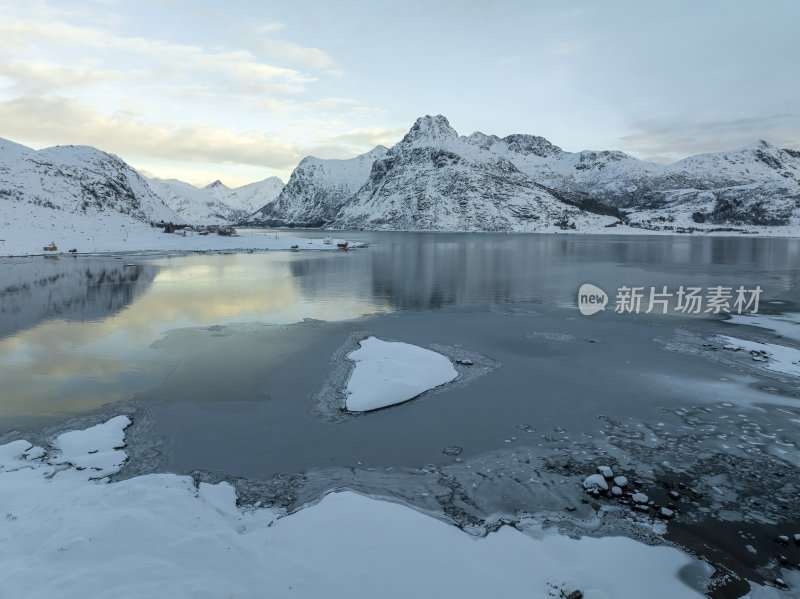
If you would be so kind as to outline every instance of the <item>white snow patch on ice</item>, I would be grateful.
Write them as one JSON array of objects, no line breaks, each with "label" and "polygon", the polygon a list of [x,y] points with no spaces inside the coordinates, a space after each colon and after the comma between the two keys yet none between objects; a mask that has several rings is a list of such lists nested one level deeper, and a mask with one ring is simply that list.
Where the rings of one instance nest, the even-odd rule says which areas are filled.
[{"label": "white snow patch on ice", "polygon": [[360,342],[360,348],[348,354],[347,358],[357,362],[347,385],[346,408],[351,411],[367,411],[402,403],[419,395],[424,392],[456,379],[458,373],[449,359],[442,354],[410,344],[399,342],[389,342],[370,337]]},{"label": "white snow patch on ice", "polygon": [[723,322],[730,324],[734,324],[747,325],[772,330],[781,336],[800,341],[800,315],[793,315],[789,314],[783,315],[741,315],[735,314]]},{"label": "white snow patch on ice", "polygon": [[54,464],[70,464],[81,470],[87,470],[91,478],[101,478],[118,472],[127,457],[126,453],[120,449],[124,444],[124,430],[132,423],[127,416],[118,416],[106,422],[86,429],[66,432],[56,438],[52,446],[61,453],[50,461]]},{"label": "white snow patch on ice", "polygon": [[757,361],[766,363],[766,368],[772,371],[796,376],[800,376],[800,350],[776,344],[754,342],[728,336],[716,336],[718,342],[724,343],[724,349],[735,351],[747,351]]}]

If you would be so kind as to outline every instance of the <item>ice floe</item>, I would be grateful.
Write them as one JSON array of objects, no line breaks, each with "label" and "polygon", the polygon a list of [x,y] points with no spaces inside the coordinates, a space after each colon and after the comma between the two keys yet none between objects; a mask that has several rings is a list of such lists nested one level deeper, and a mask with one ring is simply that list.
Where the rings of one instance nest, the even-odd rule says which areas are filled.
[{"label": "ice floe", "polygon": [[740,325],[746,325],[771,330],[781,336],[800,341],[800,321],[797,314],[766,315],[762,314],[750,315],[751,314],[743,315],[733,314],[729,319],[722,321],[727,324]]},{"label": "ice floe", "polygon": [[716,341],[723,344],[723,349],[736,352],[741,351],[747,352],[755,362],[763,362],[766,369],[779,373],[800,376],[800,350],[793,348],[771,343],[763,343],[745,340],[729,336],[720,335],[715,337]]},{"label": "ice floe", "polygon": [[356,363],[347,385],[346,409],[350,411],[369,411],[401,403],[413,398],[429,390],[454,380],[458,374],[452,363],[446,356],[430,350],[406,343],[383,341],[373,336],[360,341],[360,348],[348,354],[348,358]]}]

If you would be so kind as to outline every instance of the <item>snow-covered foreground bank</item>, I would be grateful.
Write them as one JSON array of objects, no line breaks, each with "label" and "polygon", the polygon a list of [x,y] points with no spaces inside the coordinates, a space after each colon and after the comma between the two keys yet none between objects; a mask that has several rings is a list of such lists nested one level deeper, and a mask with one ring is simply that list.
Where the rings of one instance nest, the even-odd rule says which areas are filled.
[{"label": "snow-covered foreground bank", "polygon": [[174,234],[168,234],[128,216],[112,212],[99,213],[91,218],[81,215],[27,204],[25,219],[19,219],[19,211],[6,216],[6,221],[0,209],[0,256],[16,256],[48,254],[42,247],[55,243],[60,254],[68,254],[69,249],[76,249],[78,253],[155,251],[215,251],[254,250],[287,250],[296,244],[300,250],[313,249],[335,249],[336,245],[325,245],[322,240],[328,233],[320,232],[318,239],[305,239],[286,236],[277,237],[266,235],[241,233],[235,236],[223,236],[211,234],[205,236],[189,232],[186,237]]},{"label": "snow-covered foreground bank", "polygon": [[347,358],[357,363],[347,384],[346,408],[351,411],[369,411],[405,402],[429,390],[454,380],[458,374],[450,361],[446,356],[430,350],[402,342],[388,342],[372,337],[360,341],[360,348],[348,354]]},{"label": "snow-covered foreground bank", "polygon": [[129,418],[121,415],[104,424],[59,436],[47,450],[19,440],[0,447],[0,595],[35,597],[378,597],[550,597],[580,589],[586,598],[703,596],[679,580],[679,571],[694,560],[673,547],[651,547],[623,537],[571,539],[562,535],[530,531],[530,535],[507,526],[481,539],[404,506],[347,492],[329,495],[318,504],[286,517],[270,509],[237,508],[235,491],[228,483],[194,485],[190,477],[169,474],[149,475],[111,483],[104,477],[118,470],[126,454],[120,447]]}]

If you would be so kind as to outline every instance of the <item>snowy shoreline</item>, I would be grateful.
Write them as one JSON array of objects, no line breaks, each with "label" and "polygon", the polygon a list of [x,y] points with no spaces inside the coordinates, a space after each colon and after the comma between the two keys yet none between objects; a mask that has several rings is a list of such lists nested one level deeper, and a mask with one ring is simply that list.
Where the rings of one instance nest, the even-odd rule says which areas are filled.
[{"label": "snowy shoreline", "polygon": [[[314,239],[290,236],[275,237],[267,235],[248,233],[225,236],[215,234],[203,235],[188,232],[186,236],[162,233],[147,226],[143,234],[128,238],[104,236],[101,240],[82,245],[74,236],[67,236],[51,233],[49,238],[42,235],[34,238],[32,232],[26,232],[16,239],[0,240],[0,258],[32,257],[36,256],[55,257],[118,255],[180,253],[232,253],[279,251],[338,251],[337,244],[347,242],[350,250],[366,244],[336,238],[326,245],[322,235]],[[39,241],[46,238],[52,241],[41,242],[48,245],[52,242],[56,243],[57,251],[45,251]]]},{"label": "snowy shoreline", "polygon": [[[55,596],[195,596],[201,592],[213,595],[260,596],[266,588],[276,593],[292,591],[293,596],[449,596],[478,597],[497,592],[502,596],[550,596],[551,591],[569,593],[580,590],[586,597],[635,596],[647,591],[651,597],[703,596],[681,580],[680,571],[697,564],[695,559],[673,547],[647,545],[627,537],[572,538],[532,525],[523,531],[503,525],[483,538],[474,538],[455,527],[400,504],[345,491],[327,494],[317,503],[288,515],[278,508],[238,506],[236,489],[227,482],[211,484],[174,474],[148,474],[113,482],[107,477],[119,471],[127,459],[125,432],[132,420],[122,414],[87,429],[64,431],[43,448],[19,439],[0,446],[0,502],[6,515],[0,522],[0,555],[6,567],[0,574],[1,587],[13,593]],[[627,566],[634,555],[639,565],[635,574]]]},{"label": "snowy shoreline", "polygon": [[[274,229],[265,227],[264,231],[280,231],[283,235],[277,237],[260,233],[240,232],[233,236],[205,235],[190,232],[185,236],[164,233],[159,229],[120,215],[107,218],[100,217],[96,224],[103,226],[96,229],[86,229],[87,225],[82,219],[58,229],[53,221],[49,228],[44,226],[12,227],[0,232],[6,239],[0,239],[0,258],[42,256],[92,255],[179,252],[234,252],[291,250],[293,245],[297,245],[296,251],[313,250],[337,250],[336,244],[348,241],[350,249],[364,244],[335,236],[343,234],[384,233],[422,233],[464,235],[542,235],[660,237],[670,236],[676,238],[700,237],[737,238],[764,238],[775,239],[800,237],[800,227],[749,227],[747,232],[717,231],[695,231],[682,233],[665,230],[660,231],[626,226],[593,228],[589,230],[565,230],[557,228],[531,232],[509,231],[448,231],[426,230],[347,230],[320,228]],[[290,235],[294,232],[319,235],[318,239]],[[58,250],[53,253],[42,249],[52,242],[57,245]],[[330,245],[323,244],[324,237],[335,237]],[[43,216],[53,216],[53,210],[41,210]],[[61,214],[67,220],[77,215]]]}]

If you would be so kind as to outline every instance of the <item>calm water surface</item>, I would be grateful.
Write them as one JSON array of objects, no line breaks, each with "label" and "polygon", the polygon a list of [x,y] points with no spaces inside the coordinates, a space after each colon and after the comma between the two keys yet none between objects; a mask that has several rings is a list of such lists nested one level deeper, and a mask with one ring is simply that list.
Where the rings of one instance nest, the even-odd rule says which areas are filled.
[{"label": "calm water surface", "polygon": [[[589,374],[598,368],[613,368],[617,377],[633,371],[673,375],[692,372],[692,366],[667,364],[673,358],[652,342],[655,328],[707,326],[710,319],[675,316],[658,319],[608,312],[586,319],[574,307],[580,283],[593,282],[613,295],[618,286],[742,285],[763,287],[762,310],[792,310],[797,302],[800,243],[783,239],[377,233],[352,233],[350,237],[370,242],[370,248],[350,252],[218,254],[159,257],[146,256],[6,259],[0,263],[0,431],[41,425],[141,393],[153,401],[209,403],[224,411],[224,406],[248,402],[271,427],[273,409],[286,418],[283,400],[295,405],[294,426],[320,426],[308,413],[309,394],[325,375],[329,356],[351,331],[363,329],[415,344],[460,344],[508,365],[467,388],[407,408],[409,419],[422,418],[415,410],[452,410],[447,403],[506,385],[505,393],[566,398],[575,406],[587,398],[565,384],[585,384],[595,402],[609,402],[608,391]],[[536,332],[568,334],[580,339],[599,334],[625,342],[601,350],[535,336]],[[255,332],[254,324],[290,325],[309,319],[326,323]],[[400,411],[390,411],[372,420],[401,418]],[[481,406],[496,413],[496,400],[485,399]],[[200,330],[228,325],[227,333]],[[519,381],[511,362],[520,359]],[[568,376],[569,381],[548,381],[552,376]]]}]

